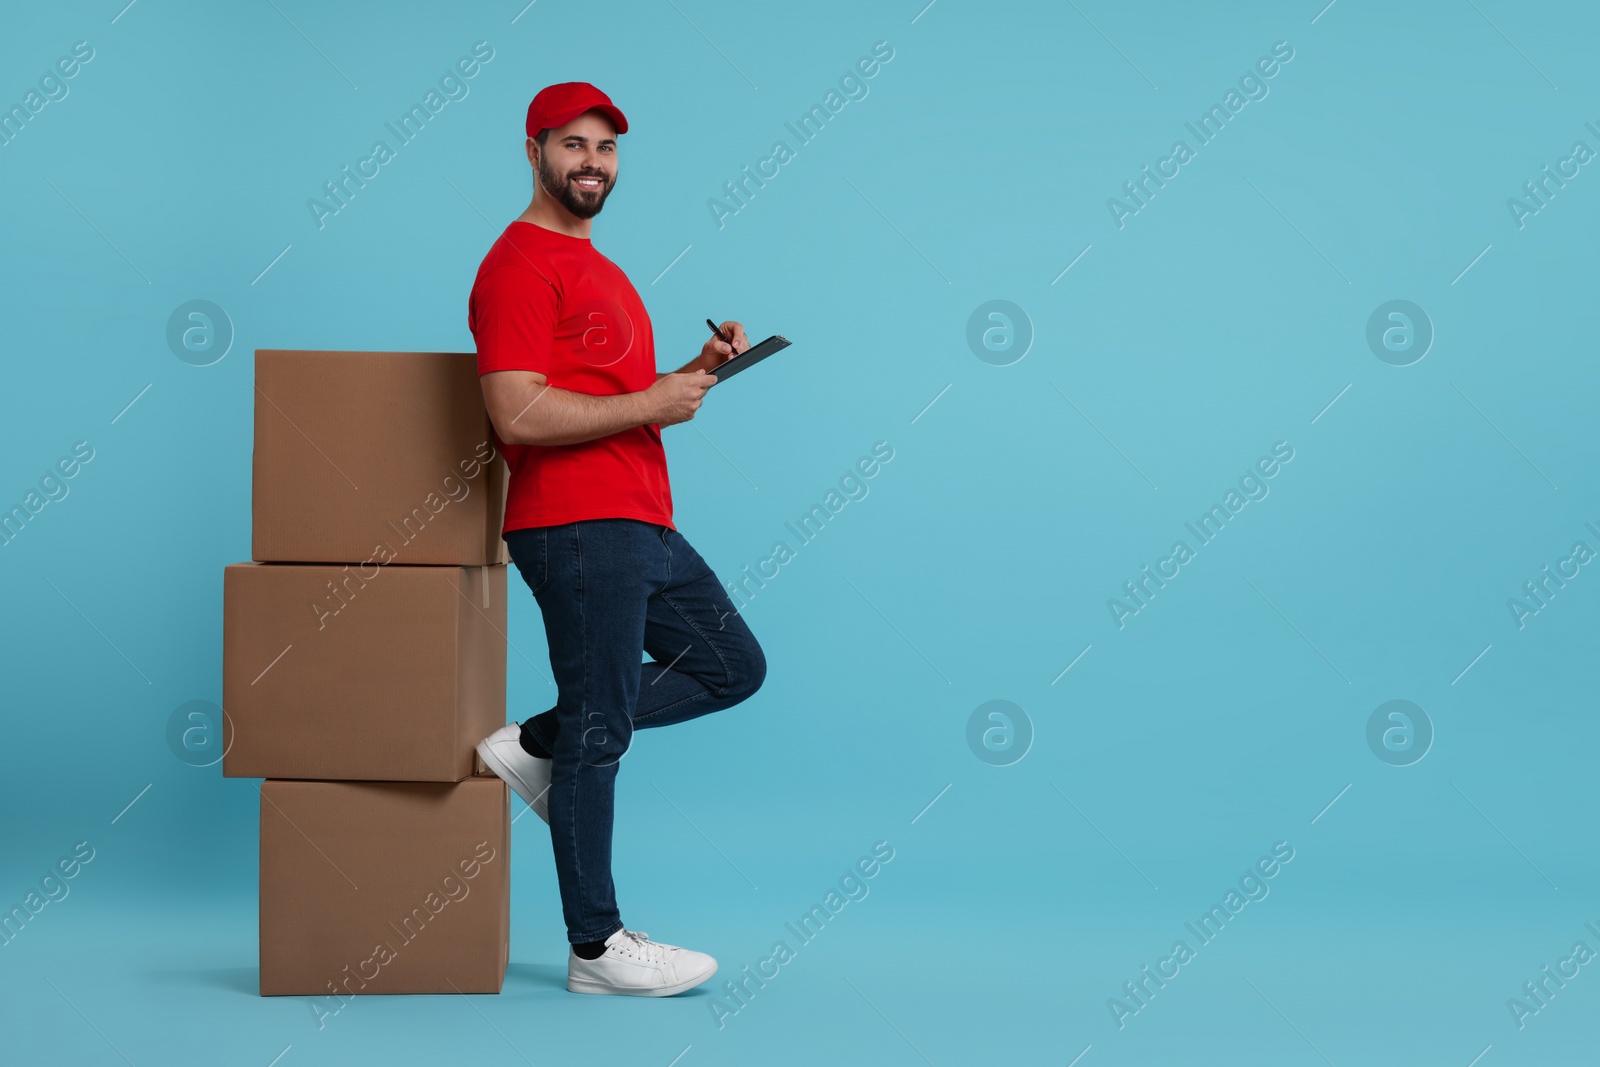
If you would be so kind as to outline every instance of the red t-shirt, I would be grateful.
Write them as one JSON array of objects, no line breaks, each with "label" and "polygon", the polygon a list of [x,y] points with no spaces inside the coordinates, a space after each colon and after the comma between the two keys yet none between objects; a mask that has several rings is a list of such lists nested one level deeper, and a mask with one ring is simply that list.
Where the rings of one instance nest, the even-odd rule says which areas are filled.
[{"label": "red t-shirt", "polygon": [[[573,237],[518,220],[510,224],[482,260],[470,297],[468,324],[476,343],[478,373],[525,369],[545,375],[549,386],[596,396],[642,391],[656,382],[652,325],[641,299],[622,270],[593,247],[589,239]],[[510,479],[503,531],[598,518],[633,518],[673,528],[671,495],[659,424],[648,424],[578,444],[537,446],[496,443],[508,461]]]}]

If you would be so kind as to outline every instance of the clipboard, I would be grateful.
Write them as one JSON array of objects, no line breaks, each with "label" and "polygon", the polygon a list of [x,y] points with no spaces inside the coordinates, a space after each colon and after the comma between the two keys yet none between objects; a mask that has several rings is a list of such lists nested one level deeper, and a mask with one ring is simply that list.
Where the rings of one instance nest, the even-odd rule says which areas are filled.
[{"label": "clipboard", "polygon": [[728,360],[708,372],[716,379],[718,384],[730,377],[789,346],[791,342],[781,335],[774,335]]}]

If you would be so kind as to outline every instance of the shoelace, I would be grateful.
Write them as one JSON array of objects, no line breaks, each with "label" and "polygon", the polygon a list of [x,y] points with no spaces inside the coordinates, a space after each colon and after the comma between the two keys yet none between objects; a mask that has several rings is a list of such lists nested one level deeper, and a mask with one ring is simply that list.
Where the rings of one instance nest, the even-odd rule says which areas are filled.
[{"label": "shoelace", "polygon": [[651,962],[665,962],[670,947],[649,941],[647,933],[640,931],[625,930],[621,931],[625,937],[631,939],[635,944],[630,947],[623,947],[623,951],[640,957]]}]

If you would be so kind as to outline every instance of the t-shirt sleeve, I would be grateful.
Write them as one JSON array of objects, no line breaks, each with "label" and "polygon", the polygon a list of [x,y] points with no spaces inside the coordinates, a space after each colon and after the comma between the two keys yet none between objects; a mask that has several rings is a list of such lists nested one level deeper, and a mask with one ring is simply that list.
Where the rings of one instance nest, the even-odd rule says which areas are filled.
[{"label": "t-shirt sleeve", "polygon": [[475,341],[479,374],[508,370],[534,371],[548,376],[559,308],[559,295],[551,284],[537,273],[510,266],[500,266],[489,271],[478,282],[472,293],[469,323]]}]

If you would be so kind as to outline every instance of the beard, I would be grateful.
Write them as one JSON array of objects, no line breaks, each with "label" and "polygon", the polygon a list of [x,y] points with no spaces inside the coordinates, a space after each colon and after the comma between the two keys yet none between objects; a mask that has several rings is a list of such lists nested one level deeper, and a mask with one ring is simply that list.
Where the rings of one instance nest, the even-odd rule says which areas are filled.
[{"label": "beard", "polygon": [[[599,213],[617,180],[599,171],[576,170],[564,175],[558,173],[548,165],[545,156],[541,153],[537,174],[542,187],[578,219],[589,219]],[[597,190],[586,190],[576,185],[574,179],[581,177],[598,177],[602,184]]]}]

